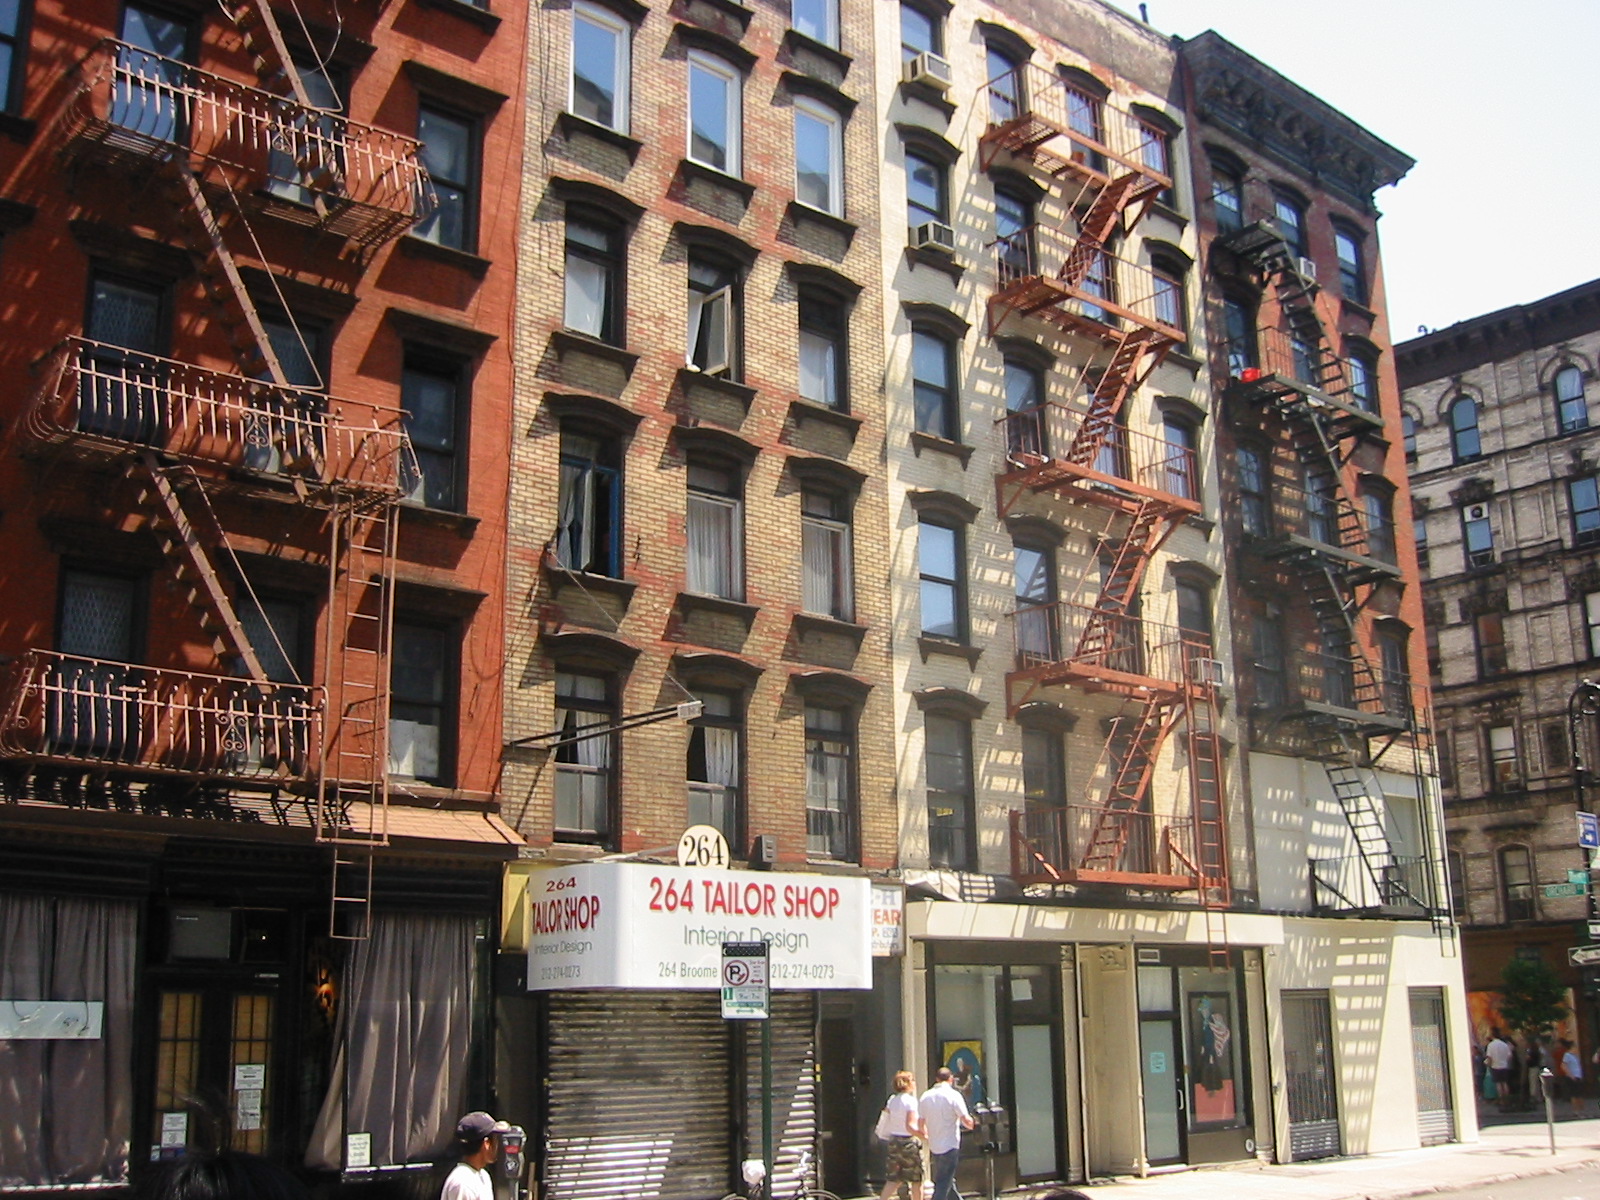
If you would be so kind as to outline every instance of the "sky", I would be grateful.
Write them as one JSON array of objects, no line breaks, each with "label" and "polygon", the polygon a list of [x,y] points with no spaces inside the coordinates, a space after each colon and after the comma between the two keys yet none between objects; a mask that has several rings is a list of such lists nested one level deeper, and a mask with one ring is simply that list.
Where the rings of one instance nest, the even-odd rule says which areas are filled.
[{"label": "sky", "polygon": [[[1211,28],[1418,161],[1402,181],[1377,193],[1380,241],[1393,338],[1396,342],[1517,303],[1532,301],[1600,277],[1600,0],[1146,0],[1149,23],[1160,32],[1192,36]],[[1138,0],[1113,0],[1117,7],[1137,16]]]}]

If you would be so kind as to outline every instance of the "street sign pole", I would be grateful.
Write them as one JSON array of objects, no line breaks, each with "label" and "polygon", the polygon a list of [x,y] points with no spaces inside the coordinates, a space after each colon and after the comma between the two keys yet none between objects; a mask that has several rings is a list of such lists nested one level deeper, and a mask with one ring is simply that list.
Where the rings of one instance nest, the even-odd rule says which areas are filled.
[{"label": "street sign pole", "polygon": [[[1595,740],[1596,729],[1600,726],[1600,686],[1590,679],[1582,678],[1569,697],[1567,708],[1569,744],[1572,760],[1575,807],[1579,814],[1580,842],[1600,839],[1593,836],[1600,830],[1592,817],[1586,822],[1585,817],[1591,813],[1585,792],[1590,769],[1596,765],[1586,762],[1586,753]],[[1595,922],[1600,919],[1600,901],[1593,887],[1589,887],[1586,910],[1591,932]],[[1593,851],[1585,848],[1586,866],[1593,866]],[[1600,1021],[1600,1006],[1596,1006],[1595,1019]]]},{"label": "street sign pole", "polygon": [[722,1014],[725,1019],[761,1020],[762,1123],[761,1140],[764,1174],[762,1196],[771,1197],[774,1163],[772,1038],[770,1012],[770,948],[766,942],[726,943],[722,945]]}]

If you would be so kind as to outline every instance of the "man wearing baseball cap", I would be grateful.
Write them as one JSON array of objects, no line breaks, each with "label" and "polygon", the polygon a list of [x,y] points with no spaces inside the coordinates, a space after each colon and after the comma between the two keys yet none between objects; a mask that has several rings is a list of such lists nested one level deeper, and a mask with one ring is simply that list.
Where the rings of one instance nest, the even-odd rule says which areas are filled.
[{"label": "man wearing baseball cap", "polygon": [[486,1112],[473,1111],[459,1119],[456,1131],[455,1150],[459,1160],[443,1184],[440,1200],[494,1200],[493,1183],[487,1168],[498,1156],[497,1132],[510,1127],[503,1122],[498,1122]]}]

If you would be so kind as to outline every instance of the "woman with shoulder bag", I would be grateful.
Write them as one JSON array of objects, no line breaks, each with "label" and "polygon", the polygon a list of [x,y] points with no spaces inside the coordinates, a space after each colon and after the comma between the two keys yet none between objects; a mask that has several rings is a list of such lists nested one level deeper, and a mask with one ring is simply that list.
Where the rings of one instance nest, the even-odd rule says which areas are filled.
[{"label": "woman with shoulder bag", "polygon": [[914,1077],[909,1071],[899,1071],[894,1077],[894,1091],[880,1114],[876,1129],[877,1136],[885,1142],[887,1157],[886,1181],[879,1200],[894,1200],[903,1187],[908,1200],[921,1200],[923,1172],[920,1138],[924,1132],[917,1106]]}]

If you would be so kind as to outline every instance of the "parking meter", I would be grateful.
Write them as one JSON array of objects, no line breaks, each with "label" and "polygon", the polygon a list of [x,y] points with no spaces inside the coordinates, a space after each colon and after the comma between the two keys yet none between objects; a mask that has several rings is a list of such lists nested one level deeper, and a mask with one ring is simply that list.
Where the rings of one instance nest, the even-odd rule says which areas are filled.
[{"label": "parking meter", "polygon": [[525,1131],[521,1126],[507,1125],[496,1130],[495,1136],[497,1140],[499,1150],[497,1165],[500,1176],[504,1179],[511,1181],[519,1180],[522,1174],[524,1162]]}]

